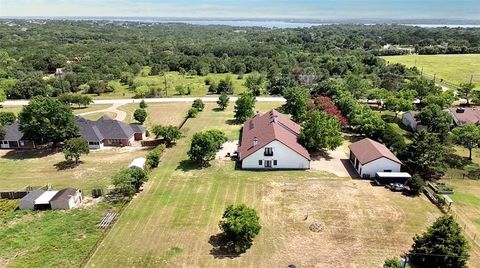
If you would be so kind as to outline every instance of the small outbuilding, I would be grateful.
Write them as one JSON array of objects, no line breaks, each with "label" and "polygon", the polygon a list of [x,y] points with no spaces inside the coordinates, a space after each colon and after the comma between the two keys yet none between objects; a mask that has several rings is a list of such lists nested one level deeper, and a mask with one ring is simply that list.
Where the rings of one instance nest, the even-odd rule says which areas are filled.
[{"label": "small outbuilding", "polygon": [[51,199],[50,204],[52,209],[69,209],[77,207],[83,200],[83,195],[81,191],[82,190],[71,188],[66,188],[57,192],[57,194]]},{"label": "small outbuilding", "polygon": [[138,158],[134,159],[128,167],[129,168],[133,167],[137,167],[141,169],[144,169],[146,161],[146,158]]},{"label": "small outbuilding", "polygon": [[53,197],[59,192],[57,191],[46,191],[34,201],[34,208],[37,209],[42,210],[51,209],[50,201],[54,198]]},{"label": "small outbuilding", "polygon": [[19,208],[22,210],[34,210],[35,208],[35,200],[36,200],[42,195],[45,193],[45,190],[39,189],[30,192],[20,200]]},{"label": "small outbuilding", "polygon": [[402,163],[386,146],[368,138],[366,138],[354,143],[349,146],[350,151],[350,155],[349,157],[352,164],[355,169],[362,178],[374,178],[377,172],[400,172]]}]

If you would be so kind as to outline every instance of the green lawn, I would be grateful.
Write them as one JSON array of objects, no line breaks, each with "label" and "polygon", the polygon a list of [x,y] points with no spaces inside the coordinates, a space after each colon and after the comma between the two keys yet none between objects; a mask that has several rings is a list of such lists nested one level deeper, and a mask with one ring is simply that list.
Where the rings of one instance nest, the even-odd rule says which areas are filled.
[{"label": "green lawn", "polygon": [[[73,113],[76,115],[83,113],[90,112],[92,111],[105,109],[111,106],[112,105],[106,104],[93,104],[86,107],[82,107],[78,108],[75,106],[73,106]],[[9,112],[13,112],[18,115],[18,113],[22,110],[23,106],[5,106],[1,108],[0,107],[0,112],[2,111]]]},{"label": "green lawn", "polygon": [[[393,193],[381,187],[372,187],[368,182],[334,177],[321,172],[303,171],[254,172],[235,169],[233,162],[226,160],[214,160],[209,168],[195,169],[188,163],[186,154],[191,136],[198,131],[215,128],[225,131],[230,140],[237,138],[240,125],[230,124],[233,114],[231,105],[225,112],[214,111],[215,104],[207,104],[206,108],[196,119],[189,119],[182,129],[184,136],[175,147],[168,149],[162,158],[160,166],[151,173],[151,177],[143,192],[130,203],[114,227],[102,242],[87,266],[92,267],[114,266],[119,267],[285,267],[289,264],[324,267],[334,263],[340,266],[379,267],[386,257],[399,255],[410,247],[413,235],[422,231],[439,215],[439,211],[424,198],[409,198],[397,193]],[[245,203],[258,211],[262,228],[251,249],[239,257],[224,256],[213,248],[209,241],[214,235],[219,234],[218,223],[226,206],[233,203]],[[324,233],[312,233],[308,228],[311,223],[319,221],[326,225]],[[256,110],[266,111],[277,104],[258,104]],[[357,248],[354,244],[363,245]],[[305,214],[309,215],[305,221]]]},{"label": "green lawn", "polygon": [[422,70],[426,73],[432,75],[436,74],[436,77],[457,85],[461,83],[469,82],[472,74],[473,76],[473,81],[479,89],[480,85],[480,54],[445,55],[421,55],[411,54],[413,55],[391,56],[381,57],[383,58],[391,63],[402,63],[409,67],[415,66],[420,70]]},{"label": "green lawn", "polygon": [[2,216],[0,222],[0,263],[2,267],[79,267],[89,255],[91,251],[98,242],[103,237],[103,233],[97,230],[96,226],[101,220],[106,210],[110,210],[113,208],[105,203],[101,203],[85,209],[75,209],[67,211],[14,211]]},{"label": "green lawn", "polygon": [[[205,84],[205,79],[208,78],[217,83],[222,79],[224,79],[228,76],[230,77],[233,84],[235,94],[240,94],[246,90],[245,86],[243,85],[248,74],[245,75],[243,79],[237,79],[237,75],[231,74],[208,74],[207,76],[189,75],[182,75],[177,72],[168,72],[166,76],[168,92],[168,97],[175,96],[179,96],[175,89],[177,85],[184,86],[185,90],[189,85],[191,89],[191,95],[182,95],[185,96],[203,96],[207,95],[208,88]],[[147,76],[145,77],[139,76],[134,79],[134,85],[140,86],[145,85],[151,87],[158,87],[165,90],[165,76]]]}]

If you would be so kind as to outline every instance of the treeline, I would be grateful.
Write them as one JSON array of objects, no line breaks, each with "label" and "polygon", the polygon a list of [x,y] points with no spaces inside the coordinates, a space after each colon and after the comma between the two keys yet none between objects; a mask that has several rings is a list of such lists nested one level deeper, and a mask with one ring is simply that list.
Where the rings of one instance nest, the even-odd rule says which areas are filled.
[{"label": "treeline", "polygon": [[[100,93],[113,91],[115,87],[110,82],[116,79],[134,90],[133,78],[142,72],[143,66],[150,66],[150,74],[156,75],[169,71],[192,74],[205,75],[209,73],[231,73],[240,74],[255,71],[262,73],[292,74],[306,82],[311,82],[352,73],[364,75],[374,73],[378,76],[382,71],[374,68],[384,68],[384,63],[372,56],[386,44],[393,44],[420,48],[448,44],[449,51],[471,52],[480,47],[480,29],[425,28],[389,25],[364,26],[356,25],[345,25],[323,26],[300,29],[268,29],[256,27],[244,28],[225,26],[200,26],[177,24],[152,24],[133,22],[100,22],[48,21],[44,24],[37,24],[19,20],[9,24],[4,21],[0,25],[0,40],[2,47],[0,54],[0,91],[4,91],[8,98],[29,98],[33,96],[56,96],[67,92]],[[58,75],[51,75],[57,72],[57,68],[63,68]]]}]

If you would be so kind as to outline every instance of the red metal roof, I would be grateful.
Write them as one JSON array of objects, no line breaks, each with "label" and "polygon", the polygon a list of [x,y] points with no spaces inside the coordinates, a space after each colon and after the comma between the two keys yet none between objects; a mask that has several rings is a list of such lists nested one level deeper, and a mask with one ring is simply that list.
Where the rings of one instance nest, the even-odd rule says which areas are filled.
[{"label": "red metal roof", "polygon": [[[258,114],[249,120],[247,120],[244,124],[242,132],[242,138],[239,148],[238,146],[239,159],[242,160],[271,142],[277,140],[297,153],[309,160],[310,160],[310,156],[307,150],[297,142],[301,127],[284,115],[275,110],[272,110],[264,114]],[[254,140],[257,143],[254,145]]]},{"label": "red metal roof", "polygon": [[402,164],[402,162],[384,145],[368,138],[366,138],[351,144],[349,147],[351,151],[362,165],[366,164],[379,158],[384,157],[400,164]]}]

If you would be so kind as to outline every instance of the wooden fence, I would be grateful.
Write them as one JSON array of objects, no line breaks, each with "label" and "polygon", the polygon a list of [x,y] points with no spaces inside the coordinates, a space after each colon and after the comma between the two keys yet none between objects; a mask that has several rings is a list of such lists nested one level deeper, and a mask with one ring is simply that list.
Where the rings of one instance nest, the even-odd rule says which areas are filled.
[{"label": "wooden fence", "polygon": [[20,199],[27,195],[29,193],[26,191],[10,191],[8,192],[0,192],[0,199]]}]

